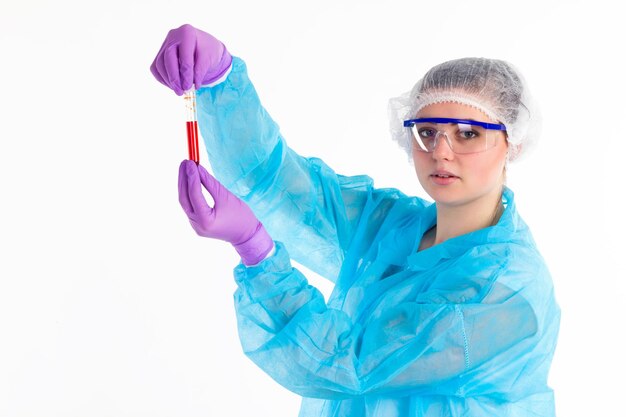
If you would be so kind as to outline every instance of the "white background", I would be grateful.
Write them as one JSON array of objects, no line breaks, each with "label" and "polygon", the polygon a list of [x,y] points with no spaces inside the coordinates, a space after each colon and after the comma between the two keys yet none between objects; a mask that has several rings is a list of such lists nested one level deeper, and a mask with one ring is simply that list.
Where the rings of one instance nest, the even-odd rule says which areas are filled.
[{"label": "white background", "polygon": [[[319,156],[341,174],[370,174],[378,187],[396,187],[408,194],[424,195],[402,151],[388,138],[386,113],[387,99],[409,89],[428,68],[445,60],[467,56],[484,56],[509,60],[523,72],[544,112],[542,144],[522,163],[510,167],[509,184],[551,270],[563,314],[560,338],[550,377],[560,415],[614,415],[623,409],[625,358],[623,301],[626,296],[623,232],[625,109],[623,50],[624,27],[619,12],[602,1],[505,2],[499,1],[220,1],[109,1],[96,4],[74,1],[1,2],[0,15],[0,416],[296,416],[300,400],[263,374],[240,351],[234,318],[232,269],[239,259],[228,244],[196,237],[177,201],[177,165],[187,156],[183,100],[154,80],[148,69],[168,30],[187,22],[215,35],[248,64],[249,73],[269,113],[277,120],[291,147],[305,156]],[[311,279],[327,293],[330,287],[312,275]]]}]

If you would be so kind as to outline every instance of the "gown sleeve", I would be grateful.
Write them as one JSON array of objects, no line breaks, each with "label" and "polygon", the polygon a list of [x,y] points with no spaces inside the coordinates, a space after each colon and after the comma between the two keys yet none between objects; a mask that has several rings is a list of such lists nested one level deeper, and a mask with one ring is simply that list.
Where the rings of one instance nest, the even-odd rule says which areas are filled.
[{"label": "gown sleeve", "polygon": [[241,59],[234,57],[231,71],[225,81],[213,86],[200,89],[197,94],[199,124],[214,174],[227,188],[248,204],[272,236],[285,244],[294,260],[332,281],[336,279],[367,197],[373,191],[373,181],[365,175],[348,177],[336,174],[320,159],[302,157],[288,147],[276,124],[262,105],[254,87],[248,77],[245,64]]},{"label": "gown sleeve", "polygon": [[[337,400],[366,395],[406,396],[411,395],[463,395],[471,391],[471,395],[481,395],[511,387],[527,366],[537,340],[538,324],[536,312],[520,290],[513,290],[499,282],[503,265],[480,269],[498,278],[486,287],[488,292],[480,302],[455,300],[450,288],[432,288],[428,291],[420,292],[410,301],[388,303],[380,312],[355,322],[343,311],[327,307],[323,297],[298,270],[291,267],[288,254],[283,244],[277,242],[275,255],[253,267],[238,266],[235,270],[235,279],[238,285],[235,300],[240,338],[245,354],[281,385],[301,396]],[[510,268],[516,279],[523,279],[529,273],[536,274],[538,270],[524,271]],[[465,283],[463,294],[472,289],[472,283]]]}]

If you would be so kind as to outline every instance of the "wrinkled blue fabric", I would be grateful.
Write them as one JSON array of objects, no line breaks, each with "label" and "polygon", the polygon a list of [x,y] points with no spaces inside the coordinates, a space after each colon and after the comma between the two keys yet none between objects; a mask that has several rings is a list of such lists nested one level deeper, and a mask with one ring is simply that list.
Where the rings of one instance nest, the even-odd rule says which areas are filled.
[{"label": "wrinkled blue fabric", "polygon": [[[250,205],[276,242],[276,253],[254,267],[235,267],[235,301],[241,343],[245,354],[281,385],[303,397],[300,416],[502,416],[554,416],[554,396],[546,381],[558,335],[560,311],[555,299],[551,276],[526,224],[517,213],[512,190],[503,190],[504,213],[496,225],[448,240],[423,251],[417,251],[422,235],[436,224],[436,205],[393,189],[375,189],[369,176],[339,176],[319,159],[301,157],[287,146],[277,126],[261,104],[241,59],[234,57],[231,73],[223,83],[198,91],[199,123],[216,178]],[[336,283],[328,301],[289,263],[291,258]]]}]

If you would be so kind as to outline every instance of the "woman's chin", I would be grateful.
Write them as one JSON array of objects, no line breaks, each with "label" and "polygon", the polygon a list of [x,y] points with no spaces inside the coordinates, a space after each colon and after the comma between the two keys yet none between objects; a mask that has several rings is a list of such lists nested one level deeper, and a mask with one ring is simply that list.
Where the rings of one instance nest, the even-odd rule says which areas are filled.
[{"label": "woman's chin", "polygon": [[451,186],[453,184],[445,185],[432,184],[428,184],[423,187],[428,194],[435,202],[445,204],[449,204],[454,205],[454,203],[462,200],[462,193],[459,187]]}]

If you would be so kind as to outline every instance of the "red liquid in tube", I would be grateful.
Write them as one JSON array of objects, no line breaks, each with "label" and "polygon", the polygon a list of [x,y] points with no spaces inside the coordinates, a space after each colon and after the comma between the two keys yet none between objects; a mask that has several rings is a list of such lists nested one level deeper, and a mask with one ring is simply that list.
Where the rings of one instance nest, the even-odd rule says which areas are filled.
[{"label": "red liquid in tube", "polygon": [[189,159],[199,164],[199,153],[198,136],[199,138],[197,121],[187,121],[186,123],[188,144]]}]

